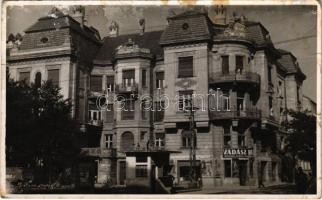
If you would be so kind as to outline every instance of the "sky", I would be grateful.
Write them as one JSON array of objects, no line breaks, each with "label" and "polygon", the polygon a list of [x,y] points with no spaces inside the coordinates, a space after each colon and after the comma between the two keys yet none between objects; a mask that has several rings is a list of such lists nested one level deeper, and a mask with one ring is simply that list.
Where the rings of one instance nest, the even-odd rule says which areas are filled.
[{"label": "sky", "polygon": [[[307,77],[303,85],[303,94],[311,98],[316,102],[316,76],[317,72],[316,68],[317,38],[316,40],[317,26],[317,18],[316,7],[312,6],[304,6],[298,5],[296,6],[226,6],[228,16],[232,16],[233,11],[237,14],[246,16],[248,20],[261,22],[270,33],[271,38],[276,48],[281,48],[292,52],[297,59],[302,70]],[[111,21],[115,21],[119,24],[120,34],[124,34],[138,32],[139,25],[138,20],[144,17],[146,25],[146,31],[159,30],[164,28],[167,23],[167,17],[174,14],[178,14],[190,8],[186,6],[120,6],[85,6],[87,24],[94,27],[99,30],[101,37],[107,36]],[[7,36],[10,33],[21,33],[34,23],[41,17],[46,16],[53,6],[13,6],[8,8],[7,13]],[[209,16],[213,17],[213,6],[208,7]],[[68,10],[68,7],[57,7]]]}]

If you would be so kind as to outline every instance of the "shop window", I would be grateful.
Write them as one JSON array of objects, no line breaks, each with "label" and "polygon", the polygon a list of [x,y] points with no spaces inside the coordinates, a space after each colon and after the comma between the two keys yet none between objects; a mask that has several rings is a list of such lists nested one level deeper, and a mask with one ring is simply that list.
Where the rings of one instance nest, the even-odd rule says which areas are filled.
[{"label": "shop window", "polygon": [[91,91],[96,92],[101,92],[102,90],[102,76],[91,76],[90,83],[90,87]]},{"label": "shop window", "polygon": [[193,75],[193,57],[191,56],[187,56],[189,57],[179,57],[178,72],[178,77],[181,78],[192,77]]},{"label": "shop window", "polygon": [[223,127],[224,131],[224,146],[230,147],[231,145],[231,137],[230,126],[225,126]]},{"label": "shop window", "polygon": [[25,81],[25,83],[29,84],[30,82],[30,72],[20,72],[19,75],[19,81]]},{"label": "shop window", "polygon": [[148,175],[147,170],[147,165],[136,165],[136,171],[135,169],[136,174],[136,177],[141,177],[141,178],[143,177],[147,177],[147,173]]},{"label": "shop window", "polygon": [[225,74],[229,74],[229,56],[227,55],[223,55],[222,57],[221,55],[222,67],[222,73]]},{"label": "shop window", "polygon": [[191,103],[190,101],[192,101],[192,97],[193,91],[191,90],[187,91],[179,91],[179,110],[182,111],[188,110],[188,106],[189,107]]},{"label": "shop window", "polygon": [[236,71],[234,72],[242,74],[243,69],[244,65],[244,56],[236,56]]},{"label": "shop window", "polygon": [[232,176],[232,175],[231,160],[224,160],[224,166],[225,174],[225,178],[231,178]]},{"label": "shop window", "polygon": [[105,135],[105,148],[108,148],[109,149],[113,147],[113,135],[111,134],[107,135]]},{"label": "shop window", "polygon": [[156,88],[158,89],[162,89],[164,86],[164,72],[156,72]]}]

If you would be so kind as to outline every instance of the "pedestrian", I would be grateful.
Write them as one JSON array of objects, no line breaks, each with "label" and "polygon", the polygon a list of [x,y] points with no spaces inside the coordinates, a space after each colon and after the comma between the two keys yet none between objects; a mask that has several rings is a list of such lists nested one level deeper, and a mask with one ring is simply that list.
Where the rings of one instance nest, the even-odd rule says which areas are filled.
[{"label": "pedestrian", "polygon": [[266,186],[263,184],[263,175],[261,172],[258,177],[258,188],[264,187],[263,188]]},{"label": "pedestrian", "polygon": [[306,192],[308,183],[307,178],[307,176],[303,171],[302,167],[298,167],[297,172],[295,175],[295,179],[296,187],[298,193],[303,194]]}]

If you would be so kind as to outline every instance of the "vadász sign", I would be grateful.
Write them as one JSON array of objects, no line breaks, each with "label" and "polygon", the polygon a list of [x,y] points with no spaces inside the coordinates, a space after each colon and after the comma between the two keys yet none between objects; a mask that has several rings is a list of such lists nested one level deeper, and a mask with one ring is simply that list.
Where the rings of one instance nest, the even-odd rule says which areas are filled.
[{"label": "vad\u00e1sz sign", "polygon": [[248,157],[252,157],[253,155],[253,149],[251,148],[224,148],[223,153],[223,157],[226,158],[237,158]]}]

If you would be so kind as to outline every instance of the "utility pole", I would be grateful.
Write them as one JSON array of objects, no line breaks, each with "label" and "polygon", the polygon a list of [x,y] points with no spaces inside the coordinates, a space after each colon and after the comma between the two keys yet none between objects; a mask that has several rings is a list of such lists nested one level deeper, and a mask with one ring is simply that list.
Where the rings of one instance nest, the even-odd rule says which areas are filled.
[{"label": "utility pole", "polygon": [[196,137],[195,128],[195,124],[194,113],[196,108],[194,108],[193,104],[192,97],[188,99],[187,100],[187,101],[189,104],[188,108],[189,112],[189,130],[191,134],[190,137],[190,159],[190,172],[191,182],[193,186],[197,181],[196,170],[195,166],[196,162],[196,140],[195,142]]}]

